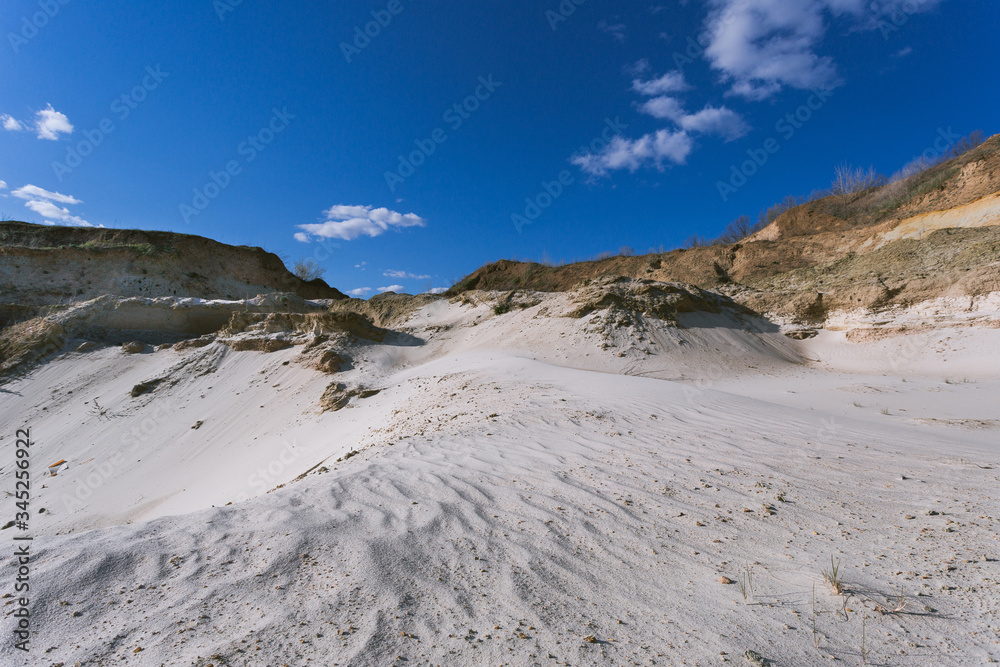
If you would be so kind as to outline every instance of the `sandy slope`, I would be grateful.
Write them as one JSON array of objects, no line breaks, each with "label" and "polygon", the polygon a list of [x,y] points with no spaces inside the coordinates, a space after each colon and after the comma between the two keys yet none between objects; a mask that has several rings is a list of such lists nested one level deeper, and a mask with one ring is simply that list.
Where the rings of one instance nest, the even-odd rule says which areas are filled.
[{"label": "sandy slope", "polygon": [[[979,327],[927,334],[913,353],[891,356],[909,336],[852,344],[833,332],[799,344],[762,323],[725,315],[691,315],[676,328],[649,321],[610,326],[600,311],[580,320],[554,316],[568,305],[556,296],[532,308],[493,317],[490,307],[435,303],[414,314],[407,326],[424,346],[373,346],[356,350],[357,368],[341,378],[384,390],[339,412],[317,415],[316,402],[329,378],[298,365],[296,349],[265,355],[217,348],[127,356],[113,349],[58,359],[0,394],[7,439],[22,419],[33,425],[39,458],[70,458],[71,466],[35,493],[51,512],[35,518],[34,609],[37,633],[30,664],[240,665],[533,664],[748,664],[742,654],[750,649],[779,665],[860,663],[862,621],[871,664],[978,665],[1000,659],[1000,456],[997,402],[1000,372],[984,363],[962,383],[941,372],[952,361],[995,358],[1000,329]],[[79,507],[64,508],[61,498],[124,448],[127,453]],[[179,383],[132,399],[130,387],[173,368]],[[846,595],[834,595],[822,578],[832,556],[840,560]],[[151,418],[155,424],[138,445],[121,437]],[[734,580],[749,565],[753,584],[745,600]],[[10,488],[12,455],[4,448],[0,480]],[[23,662],[4,635],[0,652],[11,665]],[[87,413],[94,396],[113,414],[106,419]],[[0,588],[11,589],[9,558],[0,566]],[[268,494],[262,492],[311,470],[305,478]]]}]

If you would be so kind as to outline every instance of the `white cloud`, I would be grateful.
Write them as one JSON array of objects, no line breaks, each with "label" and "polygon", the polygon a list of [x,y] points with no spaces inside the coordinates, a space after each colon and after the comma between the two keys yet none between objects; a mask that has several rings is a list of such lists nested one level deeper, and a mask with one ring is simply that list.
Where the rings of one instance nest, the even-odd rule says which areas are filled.
[{"label": "white cloud", "polygon": [[680,126],[687,131],[705,134],[712,134],[721,136],[727,141],[732,141],[746,135],[749,131],[749,127],[739,114],[723,106],[718,108],[707,105],[703,110],[691,115],[686,115],[679,119]]},{"label": "white cloud", "polygon": [[348,291],[347,294],[354,297],[359,298],[365,296],[371,292],[372,288],[368,287],[364,287]]},{"label": "white cloud", "polygon": [[26,202],[25,206],[45,218],[47,222],[54,220],[60,221],[72,226],[92,226],[90,223],[76,216],[71,215],[68,209],[59,207],[51,202],[43,200],[32,199]]},{"label": "white cloud", "polygon": [[79,217],[72,215],[68,208],[57,206],[55,202],[68,205],[75,205],[83,202],[72,196],[46,190],[30,184],[12,191],[13,196],[26,200],[25,207],[42,216],[45,224],[53,224],[57,221],[70,226],[84,226],[89,227],[94,225]]},{"label": "white cloud", "polygon": [[630,65],[627,65],[624,69],[629,76],[639,76],[651,70],[651,65],[648,59],[643,58]]},{"label": "white cloud", "polygon": [[295,240],[304,243],[310,243],[311,241],[309,236],[305,233],[301,232],[296,232],[293,236]]},{"label": "white cloud", "polygon": [[680,102],[676,98],[667,96],[659,96],[648,100],[639,106],[641,111],[657,119],[668,119],[678,122],[686,114]]},{"label": "white cloud", "polygon": [[745,0],[710,0],[711,8],[705,23],[711,38],[704,53],[711,66],[721,73],[723,81],[731,85],[729,93],[752,100],[766,99],[788,86],[797,89],[832,88],[842,83],[833,59],[816,53],[817,47],[823,42],[827,29],[826,15],[849,16],[862,28],[878,29],[880,18],[893,13],[904,11],[908,14],[930,10],[940,4],[941,0],[884,0],[880,3],[870,3],[866,0],[766,0],[752,3]]},{"label": "white cloud", "polygon": [[640,110],[654,118],[671,120],[685,130],[694,133],[719,135],[728,141],[736,140],[748,133],[750,128],[739,114],[726,107],[713,107],[709,105],[700,111],[693,114],[686,113],[680,101],[675,98],[667,96],[659,96],[646,101],[640,106]]},{"label": "white cloud", "polygon": [[663,129],[634,140],[617,137],[602,151],[596,154],[590,153],[573,158],[571,162],[586,172],[594,176],[602,176],[613,170],[624,169],[634,172],[643,166],[651,164],[662,170],[664,160],[679,164],[684,164],[693,147],[692,138],[683,130],[675,132]]},{"label": "white cloud", "polygon": [[13,196],[23,199],[37,199],[35,198],[45,199],[65,204],[74,205],[82,203],[81,201],[69,195],[64,195],[60,193],[48,191],[42,188],[29,184],[12,191]]},{"label": "white cloud", "polygon": [[606,20],[601,20],[598,24],[598,28],[603,32],[610,35],[619,42],[625,42],[627,30],[625,24],[609,24]]},{"label": "white cloud", "polygon": [[694,148],[693,134],[719,135],[729,142],[747,134],[750,128],[739,114],[724,106],[720,107],[707,106],[693,114],[687,113],[681,101],[666,92],[678,92],[688,87],[681,72],[671,72],[660,77],[645,81],[637,79],[632,82],[632,90],[642,95],[652,96],[639,105],[641,111],[657,119],[672,121],[677,127],[662,129],[633,140],[619,136],[614,138],[604,149],[596,153],[588,153],[570,158],[572,163],[591,176],[602,176],[611,171],[625,169],[634,172],[644,166],[652,165],[662,170],[665,162],[683,165]]},{"label": "white cloud", "polygon": [[403,271],[393,270],[388,270],[383,273],[385,277],[401,279],[422,280],[428,280],[432,277],[429,275],[417,275]]},{"label": "white cloud", "polygon": [[682,73],[678,71],[673,71],[655,79],[645,81],[638,79],[633,80],[632,89],[636,92],[648,96],[653,96],[662,95],[667,93],[682,92],[689,88]]},{"label": "white cloud", "polygon": [[434,288],[430,289],[428,293],[433,294],[441,294],[447,291],[450,288],[444,287],[436,287],[438,288]]},{"label": "white cloud", "polygon": [[6,182],[2,180],[0,180],[0,190],[5,189],[9,188],[8,187]]},{"label": "white cloud", "polygon": [[321,223],[298,225],[309,236],[324,238],[337,238],[348,241],[364,236],[377,237],[389,230],[408,227],[426,226],[426,220],[412,213],[403,214],[384,208],[373,208],[369,206],[354,206],[336,205],[324,212],[327,221]]},{"label": "white cloud", "polygon": [[380,293],[390,292],[401,293],[405,290],[404,286],[400,285],[391,285],[386,287],[381,287],[376,290]]},{"label": "white cloud", "polygon": [[35,127],[39,139],[57,140],[60,133],[69,134],[73,133],[73,126],[66,115],[53,109],[51,104],[44,109],[36,113]]},{"label": "white cloud", "polygon": [[5,115],[0,115],[0,122],[5,130],[10,131],[22,131],[26,129],[24,125],[19,121],[13,118],[12,116],[4,114]]}]

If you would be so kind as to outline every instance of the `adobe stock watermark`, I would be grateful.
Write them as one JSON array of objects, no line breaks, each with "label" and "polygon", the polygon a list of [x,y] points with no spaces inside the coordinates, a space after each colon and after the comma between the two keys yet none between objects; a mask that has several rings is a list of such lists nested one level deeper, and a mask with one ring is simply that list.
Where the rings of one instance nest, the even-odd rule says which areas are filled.
[{"label": "adobe stock watermark", "polygon": [[[415,174],[417,169],[426,163],[427,159],[436,152],[437,148],[449,139],[448,132],[441,126],[432,131],[426,139],[418,139],[414,141],[416,149],[405,155],[399,155],[397,168],[393,171],[386,171],[384,175],[385,181],[391,192],[395,193],[397,187],[402,184],[410,177]],[[503,84],[494,80],[492,74],[485,77],[478,76],[478,85],[470,95],[450,106],[442,115],[442,119],[450,128],[452,132],[457,132],[463,125]]]},{"label": "adobe stock watermark", "polygon": [[893,34],[900,31],[903,26],[907,24],[912,16],[920,11],[920,3],[913,0],[909,0],[901,5],[893,5],[889,12],[884,12],[879,2],[873,2],[869,7],[879,15],[876,24],[883,37],[884,41],[888,42]]},{"label": "adobe stock watermark", "polygon": [[59,12],[61,7],[66,5],[72,0],[40,0],[36,3],[40,11],[22,17],[19,33],[9,32],[7,38],[15,54],[19,53],[20,48],[30,42]]},{"label": "adobe stock watermark", "polygon": [[557,30],[560,24],[566,21],[576,12],[577,8],[585,4],[586,0],[561,0],[556,10],[548,9],[545,13],[545,17],[553,31]]},{"label": "adobe stock watermark", "polygon": [[962,136],[954,132],[950,125],[947,129],[943,128],[938,128],[936,137],[934,141],[919,157],[929,164],[933,163],[939,158],[953,149]]},{"label": "adobe stock watermark", "polygon": [[156,433],[178,407],[179,397],[163,405],[157,405],[151,414],[133,420],[129,429],[121,435],[119,448],[106,460],[95,464],[91,470],[81,479],[76,480],[73,488],[62,493],[61,499],[64,509],[69,513],[85,508],[85,503],[99,490],[113,479],[113,475],[127,464],[129,459],[140,450],[141,445]]},{"label": "adobe stock watermark", "polygon": [[339,46],[348,64],[358,55],[371,44],[372,40],[379,36],[405,8],[400,0],[390,0],[384,9],[371,10],[372,20],[367,22],[362,26],[356,26],[351,42],[342,41]]},{"label": "adobe stock watermark", "polygon": [[[748,159],[738,164],[731,164],[728,181],[718,180],[716,185],[720,198],[725,202],[747,184],[759,170],[765,166],[773,155],[780,151],[783,145],[776,136],[770,136],[760,147],[747,150]],[[795,110],[778,119],[774,126],[775,132],[786,142],[790,141],[823,107],[833,95],[833,89],[815,91]]]},{"label": "adobe stock watermark", "polygon": [[297,450],[297,441],[285,442],[277,457],[265,466],[259,468],[247,478],[247,484],[260,493],[265,493],[277,486],[282,474],[299,459],[300,454]]},{"label": "adobe stock watermark", "polygon": [[237,146],[236,152],[242,159],[230,159],[219,172],[210,171],[208,180],[200,187],[193,188],[193,196],[190,204],[184,203],[179,204],[179,212],[185,223],[190,223],[192,217],[199,215],[232,183],[233,178],[242,173],[245,166],[251,163],[275,140],[276,136],[284,131],[296,116],[288,112],[286,107],[282,109],[272,108],[272,118],[257,133],[249,136]]},{"label": "adobe stock watermark", "polygon": [[[116,131],[116,124],[112,117],[104,117],[94,129],[82,131],[83,139],[70,146],[63,161],[55,161],[51,164],[53,171],[59,182],[63,181],[64,177],[82,164],[84,159],[93,153],[96,148],[102,144],[106,137]],[[145,74],[139,83],[128,92],[115,99],[110,105],[110,111],[120,122],[124,122],[139,105],[147,98],[148,94],[157,88],[169,76],[169,72],[163,72],[158,64],[154,67],[150,66],[146,67]]]},{"label": "adobe stock watermark", "polygon": [[[561,170],[552,181],[541,181],[539,190],[535,195],[526,197],[524,201],[525,205],[521,212],[512,213],[510,217],[516,231],[521,234],[524,226],[533,223],[563,195],[568,187],[576,183],[575,178],[569,170]],[[602,152],[616,136],[622,135],[629,126],[621,121],[620,117],[616,116],[614,120],[606,118],[603,132],[588,144],[580,147],[574,154],[582,154],[589,153],[594,154]]]},{"label": "adobe stock watermark", "polygon": [[243,0],[213,0],[213,7],[221,23],[225,21],[226,15],[235,11],[243,2]]}]

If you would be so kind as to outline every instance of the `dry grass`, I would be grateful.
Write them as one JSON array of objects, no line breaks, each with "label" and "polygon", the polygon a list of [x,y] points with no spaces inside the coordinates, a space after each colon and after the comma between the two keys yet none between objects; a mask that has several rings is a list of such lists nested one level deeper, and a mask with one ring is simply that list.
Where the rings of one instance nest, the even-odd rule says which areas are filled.
[{"label": "dry grass", "polygon": [[11,325],[0,332],[0,376],[14,371],[23,364],[31,362],[62,348],[65,335],[61,326],[45,318],[40,317]]}]

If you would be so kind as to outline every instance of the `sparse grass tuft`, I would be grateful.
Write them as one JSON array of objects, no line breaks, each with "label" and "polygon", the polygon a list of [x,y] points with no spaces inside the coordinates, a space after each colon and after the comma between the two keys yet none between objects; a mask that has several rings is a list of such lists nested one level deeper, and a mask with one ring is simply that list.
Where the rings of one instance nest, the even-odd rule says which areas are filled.
[{"label": "sparse grass tuft", "polygon": [[829,568],[824,570],[822,574],[826,582],[831,588],[835,594],[840,595],[843,591],[843,584],[840,573],[840,561],[831,556],[831,564]]},{"label": "sparse grass tuft", "polygon": [[888,599],[887,606],[878,603],[875,608],[878,613],[883,614],[901,613],[905,610],[907,603],[904,586],[901,583],[899,592]]},{"label": "sparse grass tuft", "polygon": [[753,578],[752,567],[748,562],[737,574],[737,584],[745,603],[746,602],[753,597]]},{"label": "sparse grass tuft", "polygon": [[94,399],[94,406],[90,409],[90,414],[97,416],[99,419],[103,418],[107,418],[107,414],[108,410],[100,405],[97,399]]},{"label": "sparse grass tuft", "polygon": [[901,583],[899,593],[894,597],[894,601],[895,605],[893,611],[895,613],[900,613],[905,609],[907,602],[905,595],[905,591],[903,586]]}]

